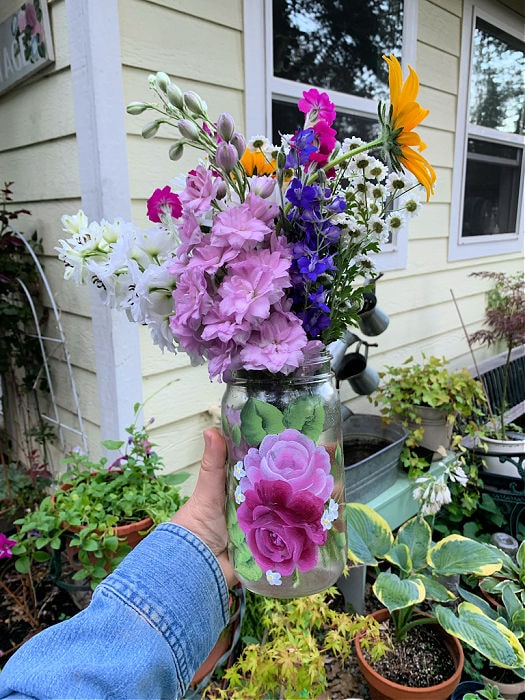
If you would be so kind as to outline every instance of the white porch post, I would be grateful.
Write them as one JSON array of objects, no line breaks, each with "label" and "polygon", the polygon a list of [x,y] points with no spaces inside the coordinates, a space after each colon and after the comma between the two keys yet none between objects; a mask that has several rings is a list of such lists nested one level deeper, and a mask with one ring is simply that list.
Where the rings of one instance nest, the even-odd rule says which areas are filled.
[{"label": "white porch post", "polygon": [[[131,216],[125,124],[125,108],[123,94],[117,0],[66,0],[66,9],[70,49],[79,160],[82,206],[89,219],[112,219],[118,216],[129,220]],[[110,310],[100,302],[93,289],[92,310],[102,440],[123,438],[133,415],[133,404],[142,401],[142,385],[138,327],[128,321],[124,314]]]}]

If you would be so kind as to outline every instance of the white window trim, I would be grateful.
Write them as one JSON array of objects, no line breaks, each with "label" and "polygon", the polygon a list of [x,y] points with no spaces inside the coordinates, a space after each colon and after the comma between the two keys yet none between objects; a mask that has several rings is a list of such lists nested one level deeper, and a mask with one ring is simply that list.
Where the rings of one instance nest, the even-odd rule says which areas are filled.
[{"label": "white window trim", "polygon": [[[246,127],[245,132],[247,136],[271,134],[272,97],[278,97],[287,100],[291,97],[298,100],[308,85],[273,76],[273,52],[271,28],[272,24],[272,9],[271,0],[243,0],[244,32],[245,95],[246,105]],[[418,0],[404,0],[403,43],[403,66],[412,65],[415,69],[418,8]],[[397,235],[397,240],[383,252],[372,257],[379,272],[406,268],[408,252],[408,230],[404,229]],[[335,91],[325,90],[332,101],[358,115],[375,118],[377,111],[377,101]]]},{"label": "white window trim", "polygon": [[[525,136],[498,132],[496,139],[494,130],[468,124],[468,115],[473,36],[476,21],[478,17],[510,34],[519,38],[523,36],[516,23],[517,15],[503,7],[488,3],[483,0],[464,0],[464,8],[460,66],[460,74],[456,128],[456,140],[453,171],[449,249],[449,262],[481,257],[515,253],[523,250],[525,219],[525,209],[524,205],[525,193],[523,183],[517,214],[517,229],[515,233],[464,237],[461,236],[468,136],[477,136],[500,143],[505,142],[511,145],[525,146]],[[525,171],[525,149],[522,158],[522,183]]]}]

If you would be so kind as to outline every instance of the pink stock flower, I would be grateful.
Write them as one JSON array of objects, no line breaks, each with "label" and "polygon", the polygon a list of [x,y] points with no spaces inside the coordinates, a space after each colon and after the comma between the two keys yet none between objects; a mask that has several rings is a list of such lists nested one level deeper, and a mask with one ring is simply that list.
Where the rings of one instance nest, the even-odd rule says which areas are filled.
[{"label": "pink stock flower", "polygon": [[283,310],[281,306],[276,306],[270,316],[259,324],[256,331],[254,330],[245,346],[241,349],[240,356],[243,366],[247,369],[266,369],[273,373],[281,372],[288,373],[296,369],[302,364],[304,357],[303,351],[307,345],[308,341],[300,319],[291,312]]},{"label": "pink stock flower", "polygon": [[319,498],[324,502],[330,497],[334,486],[334,480],[330,473],[331,466],[330,457],[325,447],[316,445],[312,440],[295,429],[287,429],[279,434],[272,434],[265,436],[258,448],[251,447],[244,460],[244,465],[246,472],[246,477],[241,483],[242,489],[246,490],[246,483],[253,485],[262,480],[282,480],[291,485],[293,491],[307,491]]},{"label": "pink stock flower", "polygon": [[209,211],[211,207],[211,202],[217,195],[220,179],[202,165],[198,165],[194,170],[189,171],[186,180],[186,186],[180,195],[180,199],[186,209],[192,210],[194,214],[198,215]]},{"label": "pink stock flower", "polygon": [[182,213],[182,206],[178,195],[172,192],[169,186],[164,187],[156,189],[147,201],[147,215],[151,222],[160,223],[162,215],[171,216],[178,219]]},{"label": "pink stock flower", "polygon": [[15,540],[9,539],[4,533],[0,533],[0,559],[5,558],[12,558],[12,553],[11,548],[18,543]]},{"label": "pink stock flower", "polygon": [[317,89],[313,88],[303,92],[303,96],[298,102],[298,109],[307,116],[307,121],[310,126],[319,121],[325,121],[329,127],[331,126],[336,116],[336,112],[335,107],[326,93],[320,93]]},{"label": "pink stock flower", "polygon": [[219,306],[220,312],[226,314],[234,314],[236,322],[240,323],[244,319],[251,323],[259,321],[268,317],[270,313],[270,306],[280,300],[284,294],[284,288],[291,286],[288,271],[291,261],[281,258],[279,253],[263,249],[253,252],[250,256],[229,265],[227,274],[217,292],[221,298]]},{"label": "pink stock flower", "polygon": [[174,307],[174,317],[171,318],[170,327],[174,333],[174,327],[188,326],[195,330],[199,329],[202,318],[213,305],[213,299],[208,295],[206,280],[202,272],[188,267],[179,278],[176,289],[173,291]]},{"label": "pink stock flower", "polygon": [[244,203],[234,208],[227,209],[227,210],[218,214],[215,219],[212,228],[211,243],[216,245],[229,246],[234,249],[238,250],[247,244],[253,248],[255,244],[263,241],[265,237],[271,233],[269,226],[257,218],[253,215],[248,204]]},{"label": "pink stock flower", "polygon": [[316,566],[318,557],[318,547],[325,544],[327,535],[321,524],[321,520],[324,510],[324,503],[322,499],[306,491],[295,491],[290,483],[280,480],[266,480],[262,479],[244,493],[245,499],[238,508],[237,515],[239,525],[246,536],[247,543],[257,563],[263,571],[274,570],[283,575],[291,575],[296,568],[300,571],[307,571]]}]

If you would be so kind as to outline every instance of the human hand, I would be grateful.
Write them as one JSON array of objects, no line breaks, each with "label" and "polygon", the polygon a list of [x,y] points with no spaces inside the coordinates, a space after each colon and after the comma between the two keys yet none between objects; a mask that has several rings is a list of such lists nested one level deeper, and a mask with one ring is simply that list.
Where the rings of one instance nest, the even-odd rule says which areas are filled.
[{"label": "human hand", "polygon": [[227,555],[227,548],[228,538],[226,526],[225,510],[226,444],[220,432],[216,429],[208,429],[203,432],[205,444],[200,470],[196,486],[193,493],[185,504],[170,518],[172,522],[188,529],[205,542],[217,558],[229,587],[233,586],[237,581]]}]

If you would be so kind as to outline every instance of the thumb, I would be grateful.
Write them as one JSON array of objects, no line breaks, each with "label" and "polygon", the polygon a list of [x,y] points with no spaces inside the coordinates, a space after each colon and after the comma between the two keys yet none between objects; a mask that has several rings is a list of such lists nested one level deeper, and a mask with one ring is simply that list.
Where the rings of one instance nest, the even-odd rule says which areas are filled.
[{"label": "thumb", "polygon": [[205,447],[195,490],[201,507],[207,509],[215,509],[219,512],[223,511],[224,506],[226,463],[226,444],[219,430],[211,428],[203,432]]}]

